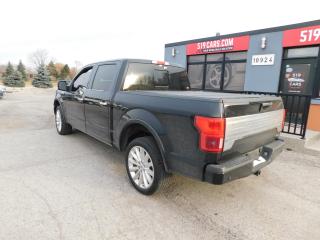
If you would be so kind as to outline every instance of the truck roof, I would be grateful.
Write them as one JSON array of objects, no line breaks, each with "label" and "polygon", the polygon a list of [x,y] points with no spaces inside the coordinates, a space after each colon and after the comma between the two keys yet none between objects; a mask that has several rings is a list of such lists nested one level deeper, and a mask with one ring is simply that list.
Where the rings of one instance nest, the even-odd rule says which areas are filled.
[{"label": "truck roof", "polygon": [[[84,67],[87,67],[92,66],[97,64],[101,64],[113,62],[118,61],[123,62],[127,62],[131,63],[129,62],[142,63],[151,63],[155,60],[147,59],[142,59],[126,58],[120,58],[118,59],[113,59],[101,61],[85,65]],[[178,66],[176,67],[180,67],[182,66]],[[173,64],[172,66],[174,66]]]}]

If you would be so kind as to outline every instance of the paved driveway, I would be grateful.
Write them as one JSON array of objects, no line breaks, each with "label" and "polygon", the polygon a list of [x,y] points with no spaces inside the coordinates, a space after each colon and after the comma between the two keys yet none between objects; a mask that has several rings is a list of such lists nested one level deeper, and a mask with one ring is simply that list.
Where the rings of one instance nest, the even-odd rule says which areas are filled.
[{"label": "paved driveway", "polygon": [[216,186],[199,182],[180,176],[172,176],[163,190],[158,194],[148,197],[139,194],[130,186],[125,173],[122,155],[90,137],[78,132],[68,136],[59,136],[54,129],[52,109],[53,90],[27,88],[23,91],[10,93],[0,101],[0,239],[77,239],[214,239],[278,239],[320,239],[320,155],[310,155],[287,150],[272,164],[265,169],[260,177],[253,176],[221,186]]}]

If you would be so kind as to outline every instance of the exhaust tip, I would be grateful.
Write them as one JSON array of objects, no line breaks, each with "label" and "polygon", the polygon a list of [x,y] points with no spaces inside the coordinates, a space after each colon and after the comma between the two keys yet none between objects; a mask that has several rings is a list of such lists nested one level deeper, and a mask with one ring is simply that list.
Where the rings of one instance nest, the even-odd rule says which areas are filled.
[{"label": "exhaust tip", "polygon": [[261,170],[258,170],[258,171],[253,174],[257,176],[261,175]]}]

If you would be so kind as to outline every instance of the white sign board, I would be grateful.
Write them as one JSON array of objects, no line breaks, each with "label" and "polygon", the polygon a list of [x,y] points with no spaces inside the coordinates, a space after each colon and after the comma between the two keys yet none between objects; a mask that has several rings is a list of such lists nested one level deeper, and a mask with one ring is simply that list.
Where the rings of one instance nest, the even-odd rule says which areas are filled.
[{"label": "white sign board", "polygon": [[255,65],[274,65],[275,54],[265,54],[261,55],[253,55],[252,58],[252,63],[250,64]]}]

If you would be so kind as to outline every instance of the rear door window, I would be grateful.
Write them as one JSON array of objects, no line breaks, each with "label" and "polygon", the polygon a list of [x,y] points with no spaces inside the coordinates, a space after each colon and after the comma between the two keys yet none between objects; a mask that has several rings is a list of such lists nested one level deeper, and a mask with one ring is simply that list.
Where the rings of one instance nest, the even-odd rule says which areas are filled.
[{"label": "rear door window", "polygon": [[189,90],[190,86],[186,70],[183,68],[172,66],[168,66],[152,64],[144,63],[130,63],[126,75],[123,87],[123,90],[127,91],[138,90]]},{"label": "rear door window", "polygon": [[116,77],[117,77],[118,70],[118,66],[115,64],[108,64],[104,65],[100,65],[98,68],[93,81],[92,88],[93,90],[97,90],[106,91],[108,92],[111,91],[114,85]]}]

